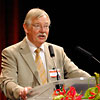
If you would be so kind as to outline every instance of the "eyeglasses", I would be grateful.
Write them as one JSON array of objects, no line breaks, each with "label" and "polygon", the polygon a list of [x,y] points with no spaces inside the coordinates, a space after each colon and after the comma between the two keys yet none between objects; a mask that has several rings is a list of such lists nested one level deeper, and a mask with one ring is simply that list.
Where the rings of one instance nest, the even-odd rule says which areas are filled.
[{"label": "eyeglasses", "polygon": [[46,30],[49,29],[50,25],[48,25],[48,24],[43,26],[39,24],[32,24],[32,25],[35,29],[40,30],[42,28]]}]

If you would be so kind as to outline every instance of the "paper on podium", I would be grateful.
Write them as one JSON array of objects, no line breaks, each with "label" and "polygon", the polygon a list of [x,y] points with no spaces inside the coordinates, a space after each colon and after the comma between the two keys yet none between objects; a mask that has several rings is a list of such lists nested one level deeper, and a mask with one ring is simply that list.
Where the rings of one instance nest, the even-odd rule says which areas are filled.
[{"label": "paper on podium", "polygon": [[28,97],[27,100],[53,100],[52,93],[53,95],[54,90],[56,85],[60,84],[64,84],[65,88],[66,89],[67,89],[71,86],[74,86],[75,87],[77,92],[80,93],[82,90],[82,95],[84,95],[85,91],[90,87],[92,87],[96,85],[95,77],[94,79],[93,77],[89,78],[81,77],[79,78],[65,79],[56,81],[56,82],[49,83],[45,85],[39,86],[36,87],[29,91],[28,95],[26,96]]}]

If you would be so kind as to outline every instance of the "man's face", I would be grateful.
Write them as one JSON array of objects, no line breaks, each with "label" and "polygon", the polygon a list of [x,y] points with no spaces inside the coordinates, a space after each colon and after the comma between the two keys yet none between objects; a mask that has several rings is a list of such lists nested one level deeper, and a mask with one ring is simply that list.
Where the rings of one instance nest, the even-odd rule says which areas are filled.
[{"label": "man's face", "polygon": [[41,45],[42,44],[47,40],[49,32],[49,27],[50,23],[49,18],[45,15],[44,15],[40,17],[32,20],[31,25],[29,26],[24,27],[24,30],[26,30],[26,33],[28,38],[35,46],[40,47]]}]

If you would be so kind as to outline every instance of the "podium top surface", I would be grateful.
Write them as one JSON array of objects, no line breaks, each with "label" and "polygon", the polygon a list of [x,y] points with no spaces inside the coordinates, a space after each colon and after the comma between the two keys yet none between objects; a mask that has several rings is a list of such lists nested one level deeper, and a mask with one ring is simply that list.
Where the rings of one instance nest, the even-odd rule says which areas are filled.
[{"label": "podium top surface", "polygon": [[67,79],[61,80],[46,84],[47,85],[38,86],[29,91],[28,96],[27,94],[28,99],[26,100],[53,100],[52,93],[53,95],[54,89],[57,87],[55,86],[62,85],[62,83],[65,87],[65,89],[67,89],[71,86],[74,86],[76,89],[77,93],[80,93],[82,90],[82,95],[84,95],[85,91],[89,88],[95,86],[96,84],[95,78],[91,77],[92,78],[79,77],[81,78],[77,78]]}]

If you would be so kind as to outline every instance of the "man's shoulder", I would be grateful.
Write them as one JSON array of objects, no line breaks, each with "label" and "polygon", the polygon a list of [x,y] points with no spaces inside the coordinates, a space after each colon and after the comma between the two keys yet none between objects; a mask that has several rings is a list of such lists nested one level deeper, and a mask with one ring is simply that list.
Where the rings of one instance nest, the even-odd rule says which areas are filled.
[{"label": "man's shoulder", "polygon": [[2,50],[3,51],[15,51],[19,49],[20,48],[23,41],[23,40],[19,42],[18,42],[7,47]]}]

